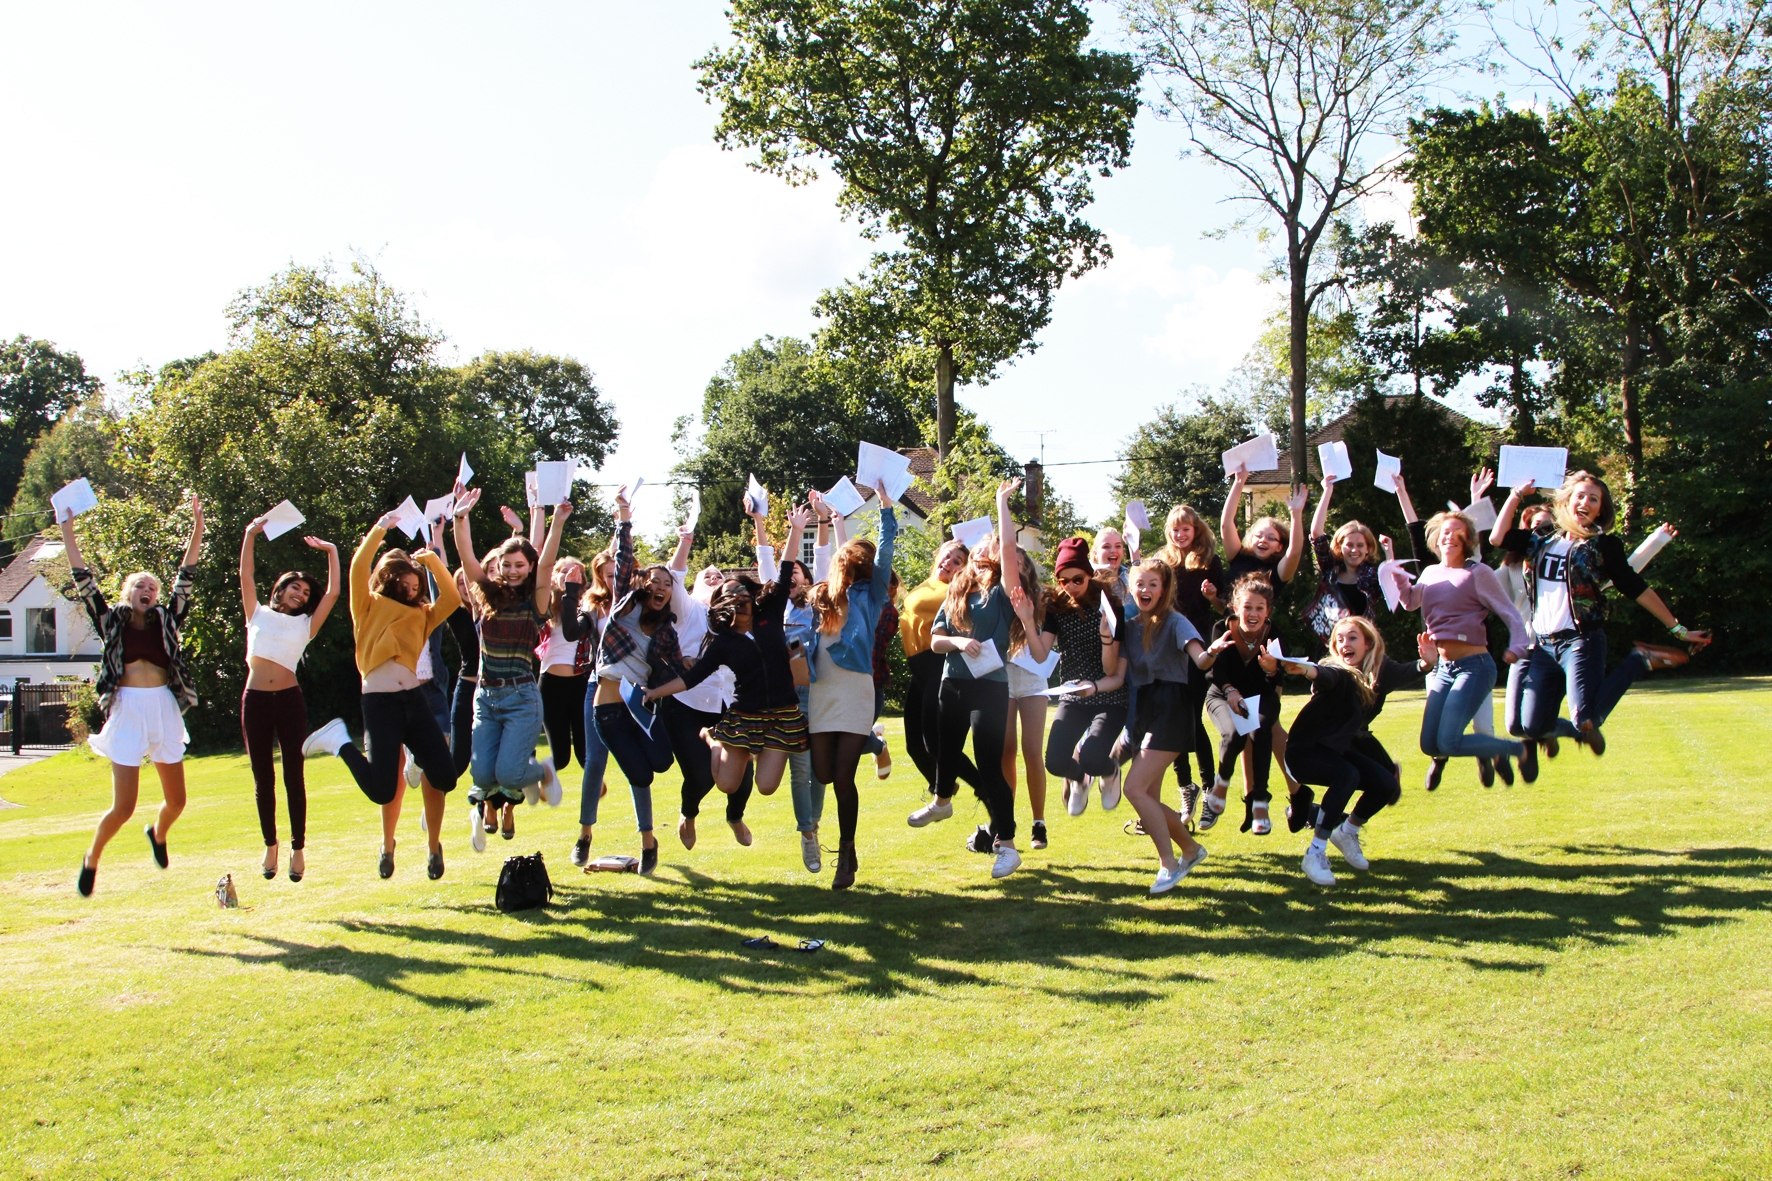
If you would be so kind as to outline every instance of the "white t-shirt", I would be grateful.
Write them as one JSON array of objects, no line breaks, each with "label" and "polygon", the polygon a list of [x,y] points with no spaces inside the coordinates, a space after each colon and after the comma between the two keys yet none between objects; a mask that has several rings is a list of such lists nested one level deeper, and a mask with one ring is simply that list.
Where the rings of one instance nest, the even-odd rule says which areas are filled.
[{"label": "white t-shirt", "polygon": [[1534,574],[1536,585],[1536,605],[1531,624],[1535,636],[1544,636],[1575,629],[1567,581],[1567,560],[1573,543],[1568,537],[1560,537],[1544,548],[1534,561]]}]

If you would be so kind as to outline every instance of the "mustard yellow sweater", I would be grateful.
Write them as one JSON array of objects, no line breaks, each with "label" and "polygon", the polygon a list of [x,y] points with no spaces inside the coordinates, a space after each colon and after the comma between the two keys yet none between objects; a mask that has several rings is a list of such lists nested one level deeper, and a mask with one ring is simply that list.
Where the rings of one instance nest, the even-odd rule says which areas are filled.
[{"label": "mustard yellow sweater", "polygon": [[948,585],[932,577],[910,591],[903,601],[899,625],[902,646],[907,659],[930,649],[933,622],[947,595]]},{"label": "mustard yellow sweater", "polygon": [[439,589],[436,602],[415,607],[370,591],[370,578],[385,531],[372,526],[353,555],[349,576],[350,601],[357,666],[363,675],[391,659],[414,671],[420,654],[431,632],[460,606],[461,600],[452,574],[435,552],[419,551],[414,560],[431,572]]}]

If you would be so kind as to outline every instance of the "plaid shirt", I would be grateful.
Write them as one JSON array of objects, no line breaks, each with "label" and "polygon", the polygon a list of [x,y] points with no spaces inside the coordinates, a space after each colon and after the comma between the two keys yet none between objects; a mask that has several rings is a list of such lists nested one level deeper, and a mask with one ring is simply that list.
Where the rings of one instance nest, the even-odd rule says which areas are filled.
[{"label": "plaid shirt", "polygon": [[[649,589],[633,585],[638,570],[634,561],[631,536],[631,522],[619,522],[617,536],[616,569],[612,589],[615,601],[599,645],[599,665],[617,664],[636,654],[639,646],[632,633],[615,622],[629,612],[640,608]],[[653,687],[686,674],[689,667],[682,655],[672,613],[667,611],[649,641],[644,657],[651,672],[647,687]]]},{"label": "plaid shirt", "polygon": [[[103,648],[100,674],[96,686],[99,705],[108,716],[115,692],[124,674],[123,648],[124,629],[128,627],[131,610],[127,605],[108,606],[91,572],[83,567],[71,570],[77,597],[84,606],[102,640]],[[159,625],[164,649],[169,656],[168,685],[178,702],[182,714],[198,702],[180,640],[180,629],[189,611],[196,568],[180,566],[168,600],[169,606],[157,605],[148,613]]]}]

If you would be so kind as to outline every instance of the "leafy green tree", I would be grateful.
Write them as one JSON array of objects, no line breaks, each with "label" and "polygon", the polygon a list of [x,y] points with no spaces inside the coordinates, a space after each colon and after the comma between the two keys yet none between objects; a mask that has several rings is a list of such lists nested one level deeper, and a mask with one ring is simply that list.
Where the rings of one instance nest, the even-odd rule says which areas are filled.
[{"label": "leafy green tree", "polygon": [[[1222,453],[1258,432],[1249,405],[1199,394],[1194,409],[1184,410],[1179,403],[1161,408],[1153,419],[1138,426],[1121,451],[1125,467],[1113,480],[1113,493],[1119,502],[1140,498],[1147,505],[1153,524],[1177,504],[1187,504],[1216,524],[1229,488],[1223,468]],[[1105,524],[1119,524],[1119,512]]]},{"label": "leafy green tree", "polygon": [[717,139],[725,146],[757,149],[756,167],[802,184],[823,160],[842,185],[840,204],[873,240],[889,234],[898,245],[875,254],[868,275],[826,294],[820,305],[838,338],[925,349],[933,356],[938,450],[945,456],[959,431],[953,384],[990,379],[998,365],[1034,346],[1059,285],[1111,257],[1102,233],[1080,217],[1092,198],[1090,178],[1128,163],[1140,70],[1129,55],[1083,48],[1091,26],[1085,5],[1062,0],[735,0],[728,11],[735,42],[700,59],[701,90],[722,107]]},{"label": "leafy green tree", "polygon": [[549,459],[582,458],[600,467],[613,447],[618,433],[617,417],[595,386],[593,376],[579,361],[522,350],[511,352],[488,351],[457,371],[463,392],[472,400],[487,406],[498,406],[502,414],[520,418],[537,442],[541,455]]},{"label": "leafy green tree", "polygon": [[102,389],[102,381],[87,373],[79,355],[59,350],[53,343],[21,335],[0,344],[0,503],[10,503],[16,495],[27,456],[40,437],[68,411],[90,399]]},{"label": "leafy green tree", "polygon": [[124,495],[124,487],[114,459],[117,445],[117,418],[98,397],[70,412],[41,437],[25,459],[21,480],[7,516],[6,538],[21,540],[52,524],[51,497],[70,480],[86,477],[97,492],[114,496]]}]

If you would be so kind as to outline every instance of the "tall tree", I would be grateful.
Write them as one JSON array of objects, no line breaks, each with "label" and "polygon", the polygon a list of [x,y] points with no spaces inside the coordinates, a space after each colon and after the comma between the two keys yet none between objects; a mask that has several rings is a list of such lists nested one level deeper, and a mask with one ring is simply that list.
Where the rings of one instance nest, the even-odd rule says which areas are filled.
[{"label": "tall tree", "polygon": [[15,497],[28,454],[39,438],[66,413],[102,389],[100,380],[88,374],[78,354],[60,351],[50,342],[20,335],[8,342],[0,342],[0,503],[9,504]]},{"label": "tall tree", "polygon": [[1280,222],[1288,287],[1293,472],[1306,472],[1308,329],[1312,308],[1335,280],[1312,272],[1317,250],[1334,219],[1386,173],[1386,166],[1365,156],[1373,138],[1397,131],[1423,85],[1446,61],[1459,0],[1122,0],[1129,27],[1151,61],[1174,81],[1165,88],[1161,112],[1182,122],[1198,152],[1235,176],[1243,198]]},{"label": "tall tree", "polygon": [[729,12],[735,43],[700,59],[701,90],[722,106],[716,137],[723,146],[758,149],[755,167],[801,184],[822,160],[842,184],[840,204],[871,240],[890,233],[899,245],[874,254],[868,274],[827,294],[820,304],[836,331],[922,346],[933,354],[938,448],[945,456],[957,429],[955,382],[988,380],[1000,364],[1034,346],[1059,285],[1112,256],[1103,234],[1080,216],[1092,199],[1090,178],[1128,163],[1140,70],[1129,55],[1083,48],[1091,26],[1085,5],[1067,0],[733,0]]}]

